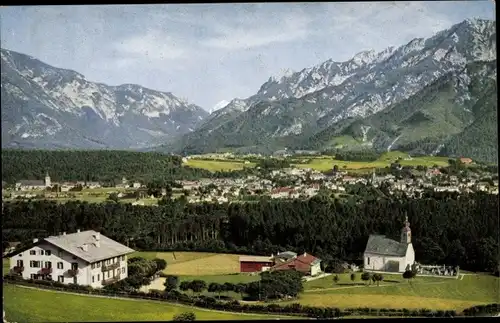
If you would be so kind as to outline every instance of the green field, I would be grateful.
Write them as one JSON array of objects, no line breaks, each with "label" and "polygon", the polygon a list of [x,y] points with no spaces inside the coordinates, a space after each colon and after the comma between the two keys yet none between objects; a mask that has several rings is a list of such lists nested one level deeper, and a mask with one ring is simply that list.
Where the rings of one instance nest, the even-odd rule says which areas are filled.
[{"label": "green field", "polygon": [[420,165],[430,167],[434,165],[443,166],[448,166],[448,157],[413,157],[412,160],[403,160],[409,155],[405,153],[395,151],[382,154],[378,160],[371,162],[357,162],[336,160],[332,157],[325,156],[313,158],[306,158],[312,160],[306,164],[296,164],[295,166],[299,168],[309,168],[320,171],[331,170],[335,164],[338,166],[340,170],[344,169],[349,170],[364,170],[362,169],[370,170],[374,168],[384,168],[397,160],[398,156],[403,158],[400,162],[401,165],[416,166]]},{"label": "green field", "polygon": [[200,276],[223,275],[233,274],[239,272],[239,255],[233,254],[224,254],[197,252],[140,252],[132,254],[132,256],[140,256],[149,259],[158,258],[165,259],[168,265],[164,272],[168,274],[184,276]]},{"label": "green field", "polygon": [[[298,302],[304,305],[346,308],[362,307],[379,308],[405,308],[418,309],[425,308],[435,310],[455,310],[459,311],[472,306],[500,302],[500,278],[481,274],[469,274],[460,279],[418,276],[410,283],[398,274],[394,275],[386,274],[380,286],[368,285],[360,280],[360,273],[357,273],[355,282],[350,281],[350,274],[341,274],[339,282],[334,284],[333,275],[305,283],[303,292],[298,299],[290,302]],[[179,276],[181,281],[198,279],[203,280],[208,284],[212,282],[222,283],[226,282],[243,283],[259,280],[259,276],[239,273],[238,259],[239,255],[196,252],[136,252],[131,256],[140,256],[148,259],[159,258],[165,259],[168,264],[165,273]],[[163,278],[149,286],[150,289],[163,289]],[[230,296],[236,299],[241,299],[240,295],[233,292],[220,294]],[[147,319],[156,319],[152,316],[136,317],[131,314],[136,320]],[[218,297],[208,292],[204,292],[205,295]],[[8,266],[4,260],[4,274]],[[108,319],[121,319],[117,317]],[[161,306],[157,304],[149,306]]]},{"label": "green field", "polygon": [[300,298],[300,303],[305,305],[328,306],[335,306],[340,308],[353,307],[392,308],[421,308],[449,310],[459,310],[476,305],[492,303],[498,303],[500,299],[500,278],[486,275],[465,275],[463,280],[446,278],[428,277],[418,277],[410,284],[399,275],[384,275],[384,281],[380,285],[358,286],[354,284],[362,284],[358,274],[357,279],[353,284],[350,280],[349,275],[341,275],[338,284],[333,283],[332,276],[305,283],[305,291]]},{"label": "green field", "polygon": [[180,313],[190,311],[195,313],[197,320],[251,320],[276,319],[280,316],[247,314],[224,312],[170,304],[164,302],[133,299],[115,299],[72,294],[45,290],[30,289],[18,286],[3,284],[4,308],[7,320],[11,322],[51,322],[90,321],[165,321],[172,320],[173,316]]},{"label": "green field", "polygon": [[183,165],[195,168],[199,168],[214,172],[217,171],[226,171],[241,170],[245,167],[253,167],[256,165],[253,163],[244,164],[246,163],[244,161],[232,160],[223,161],[221,160],[208,160],[194,159],[190,159],[185,163]]}]

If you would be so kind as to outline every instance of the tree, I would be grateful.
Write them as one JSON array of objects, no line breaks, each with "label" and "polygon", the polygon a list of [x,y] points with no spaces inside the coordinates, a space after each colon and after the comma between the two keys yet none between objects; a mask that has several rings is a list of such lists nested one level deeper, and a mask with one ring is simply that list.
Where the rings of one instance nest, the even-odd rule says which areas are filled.
[{"label": "tree", "polygon": [[354,283],[354,282],[356,278],[356,274],[355,273],[351,273],[350,278],[353,283]]},{"label": "tree", "polygon": [[234,292],[239,293],[241,297],[242,299],[243,297],[243,293],[245,292],[246,286],[246,285],[242,283],[239,283],[234,286]]},{"label": "tree", "polygon": [[235,286],[234,284],[229,282],[225,282],[222,286],[222,290],[227,293],[227,292],[234,291]]},{"label": "tree", "polygon": [[336,173],[338,172],[338,165],[334,165],[333,168],[333,172]]},{"label": "tree", "polygon": [[337,284],[339,280],[339,276],[338,275],[334,275],[333,280],[335,284]]},{"label": "tree", "polygon": [[404,275],[402,275],[405,280],[406,278],[411,285],[411,279],[412,279],[416,276],[416,272],[415,272],[411,270],[407,270],[402,274]]},{"label": "tree", "polygon": [[110,194],[109,195],[107,199],[110,201],[114,201],[113,202],[117,203],[119,202],[119,198],[117,193],[114,192]]},{"label": "tree", "polygon": [[377,284],[378,287],[380,282],[381,281],[383,280],[383,275],[378,273],[375,273],[373,276],[374,283],[375,281]]},{"label": "tree", "polygon": [[206,283],[205,281],[201,280],[193,280],[190,285],[190,289],[194,292],[192,293],[200,293],[207,288]]},{"label": "tree", "polygon": [[371,278],[371,276],[369,272],[363,272],[361,276],[361,279],[366,282],[368,282]]},{"label": "tree", "polygon": [[179,286],[179,289],[184,292],[189,291],[187,290],[191,289],[191,282],[186,281],[182,281]]},{"label": "tree", "polygon": [[174,321],[194,321],[196,320],[196,316],[195,313],[191,312],[186,312],[182,313],[174,315],[173,320]]},{"label": "tree", "polygon": [[209,284],[208,288],[208,292],[215,293],[219,294],[218,295],[219,300],[220,298],[220,294],[222,290],[222,288],[221,284],[214,282],[213,282]]},{"label": "tree", "polygon": [[153,259],[153,260],[156,264],[156,270],[157,272],[161,272],[165,270],[167,267],[167,263],[164,259],[158,258]]},{"label": "tree", "polygon": [[169,292],[173,290],[177,289],[179,282],[178,276],[168,275],[166,278],[164,285],[165,287],[165,291]]}]

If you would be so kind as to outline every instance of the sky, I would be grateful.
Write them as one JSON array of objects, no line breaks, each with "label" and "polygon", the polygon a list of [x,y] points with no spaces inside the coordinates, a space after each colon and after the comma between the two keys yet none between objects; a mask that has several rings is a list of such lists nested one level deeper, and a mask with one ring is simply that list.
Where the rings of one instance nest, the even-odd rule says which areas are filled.
[{"label": "sky", "polygon": [[112,85],[130,83],[161,91],[170,92],[208,110],[221,101],[236,98],[244,99],[256,93],[262,84],[274,75],[280,75],[284,69],[299,71],[330,59],[337,61],[347,61],[358,52],[373,49],[380,51],[390,46],[400,46],[418,37],[428,37],[468,18],[495,19],[495,9],[493,0],[484,1],[368,2],[224,4],[179,4],[72,6],[13,6],[0,8],[1,47],[30,55],[50,65],[74,70],[84,75],[87,80]]}]

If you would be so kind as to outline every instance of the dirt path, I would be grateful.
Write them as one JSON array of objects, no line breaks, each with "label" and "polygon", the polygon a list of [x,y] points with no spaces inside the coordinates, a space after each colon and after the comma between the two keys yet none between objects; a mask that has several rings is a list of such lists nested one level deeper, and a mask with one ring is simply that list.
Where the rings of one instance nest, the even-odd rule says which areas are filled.
[{"label": "dirt path", "polygon": [[[225,314],[232,313],[239,315],[248,316],[267,316],[268,314],[245,313],[224,311],[218,310],[209,309],[181,304],[155,300],[139,299],[123,297],[119,297],[103,295],[87,294],[75,293],[63,291],[58,291],[21,285],[16,285],[14,286],[30,289],[45,291],[67,294],[73,295],[77,295],[87,297],[92,297],[112,299],[125,300],[143,302],[154,302],[172,306],[176,306],[185,308],[194,309],[201,311],[213,312]],[[270,318],[286,318],[290,316],[283,315],[279,316],[275,315],[269,315]]]},{"label": "dirt path", "polygon": [[[351,288],[374,288],[392,286],[401,286],[398,284],[382,284],[378,286],[374,285],[357,285],[353,286],[335,287],[329,288],[317,289],[305,290],[304,293],[318,292],[330,290],[353,289]],[[439,284],[446,283],[443,281],[439,281],[441,282],[436,282],[418,283],[419,285],[424,284]]]}]

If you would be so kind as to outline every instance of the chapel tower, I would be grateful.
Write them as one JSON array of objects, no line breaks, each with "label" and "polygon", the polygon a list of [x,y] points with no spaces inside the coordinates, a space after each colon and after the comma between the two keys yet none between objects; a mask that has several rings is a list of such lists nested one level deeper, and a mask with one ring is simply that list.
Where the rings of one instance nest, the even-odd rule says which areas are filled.
[{"label": "chapel tower", "polygon": [[405,225],[403,229],[402,228],[401,239],[401,243],[411,244],[411,233],[410,224],[408,220],[408,218],[406,215],[405,220]]},{"label": "chapel tower", "polygon": [[44,182],[45,186],[46,187],[50,187],[51,185],[51,179],[47,171]]}]

